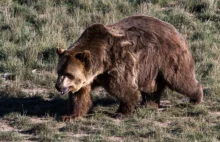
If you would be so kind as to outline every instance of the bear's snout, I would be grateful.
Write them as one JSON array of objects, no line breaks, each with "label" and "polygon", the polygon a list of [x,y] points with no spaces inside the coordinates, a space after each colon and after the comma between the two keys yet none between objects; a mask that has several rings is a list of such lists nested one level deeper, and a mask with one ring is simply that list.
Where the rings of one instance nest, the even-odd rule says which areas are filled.
[{"label": "bear's snout", "polygon": [[62,86],[58,83],[56,83],[55,87],[57,90],[57,91],[61,92],[62,88]]},{"label": "bear's snout", "polygon": [[64,88],[63,83],[64,77],[62,76],[58,76],[55,86],[55,87],[59,92],[63,92],[61,91],[65,89],[62,88]]},{"label": "bear's snout", "polygon": [[64,87],[60,85],[57,83],[56,82],[55,88],[60,92],[61,92],[62,95],[68,92],[69,92],[69,87]]}]

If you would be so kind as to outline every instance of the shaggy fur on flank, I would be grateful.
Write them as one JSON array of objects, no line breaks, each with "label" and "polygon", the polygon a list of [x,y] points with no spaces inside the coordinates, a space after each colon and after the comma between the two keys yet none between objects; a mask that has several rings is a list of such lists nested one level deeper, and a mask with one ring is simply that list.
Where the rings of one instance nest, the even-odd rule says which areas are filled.
[{"label": "shaggy fur on flank", "polygon": [[124,19],[112,25],[94,24],[87,28],[78,40],[66,50],[59,48],[57,50],[59,57],[57,68],[58,76],[56,87],[60,92],[64,93],[69,92],[70,108],[71,112],[68,116],[72,118],[81,116],[85,116],[91,105],[90,90],[98,85],[104,87],[109,94],[117,98],[120,103],[117,113],[121,115],[125,115],[130,114],[142,96],[142,105],[151,105],[155,107],[159,107],[161,94],[164,90],[167,87],[188,97],[190,101],[197,104],[201,102],[203,98],[203,93],[201,84],[195,79],[194,63],[188,45],[182,35],[171,25],[153,17],[145,16],[133,16]]}]

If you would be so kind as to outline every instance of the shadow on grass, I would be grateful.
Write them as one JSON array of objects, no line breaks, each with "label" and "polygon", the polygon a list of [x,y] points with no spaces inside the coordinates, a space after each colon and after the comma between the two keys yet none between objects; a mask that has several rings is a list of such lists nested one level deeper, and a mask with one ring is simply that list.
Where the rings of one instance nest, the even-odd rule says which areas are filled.
[{"label": "shadow on grass", "polygon": [[99,98],[97,97],[91,100],[93,100],[93,107],[102,106],[107,106],[105,107],[113,105],[118,104],[118,102],[115,98],[111,97],[105,97]]},{"label": "shadow on grass", "polygon": [[[62,98],[55,98],[47,100],[46,100],[40,96],[28,97],[9,97],[6,95],[2,95],[3,92],[0,92],[0,105],[1,103],[0,112],[0,117],[4,117],[3,116],[13,112],[16,112],[30,116],[37,116],[39,117],[47,115],[52,116],[54,116],[58,118],[63,115],[68,114],[68,107],[67,100]],[[93,106],[92,106],[90,114],[94,113],[93,112],[93,109],[98,106],[102,106],[107,107],[118,103],[117,102],[116,100],[112,98],[106,97],[98,98],[93,99]]]},{"label": "shadow on grass", "polygon": [[42,97],[38,96],[26,98],[17,98],[2,96],[4,97],[0,97],[0,103],[2,107],[0,107],[0,117],[13,112],[16,112],[30,116],[44,116],[49,114],[51,116],[60,116],[68,112],[66,102],[64,99],[58,98],[53,99],[49,100],[44,100]]}]

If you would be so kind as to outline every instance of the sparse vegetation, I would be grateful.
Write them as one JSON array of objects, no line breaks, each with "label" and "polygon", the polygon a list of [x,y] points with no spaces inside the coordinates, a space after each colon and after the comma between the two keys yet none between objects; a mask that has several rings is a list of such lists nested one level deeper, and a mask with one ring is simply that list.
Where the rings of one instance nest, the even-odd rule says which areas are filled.
[{"label": "sparse vegetation", "polygon": [[[220,141],[220,48],[220,0],[116,0],[112,1],[100,0],[65,0],[61,1],[57,0],[0,0],[0,71],[1,75],[0,82],[0,141],[62,141],[66,140],[71,141],[168,141],[172,142],[177,141],[207,141],[214,142]],[[172,105],[159,111],[149,108],[138,108],[132,115],[122,119],[112,119],[109,114],[114,113],[118,105],[114,98],[110,98],[103,92],[93,92],[92,97],[94,102],[94,106],[91,113],[87,117],[68,123],[61,122],[58,118],[67,111],[65,100],[67,96],[60,96],[56,91],[54,87],[54,82],[56,78],[56,67],[57,57],[55,53],[55,48],[58,44],[64,47],[68,47],[73,42],[77,39],[86,27],[93,23],[99,23],[108,24],[113,23],[125,17],[138,14],[154,16],[172,24],[184,35],[190,45],[190,49],[194,58],[197,77],[202,83],[204,88],[204,103],[194,106],[185,101],[183,96],[171,91],[167,90],[163,98],[163,105]],[[13,75],[13,77],[4,77],[9,74]]]}]

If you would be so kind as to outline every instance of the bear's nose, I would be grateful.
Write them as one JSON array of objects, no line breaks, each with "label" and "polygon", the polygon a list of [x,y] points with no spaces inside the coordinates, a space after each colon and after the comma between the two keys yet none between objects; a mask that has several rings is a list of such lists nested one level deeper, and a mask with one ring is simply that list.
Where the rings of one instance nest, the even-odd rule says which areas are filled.
[{"label": "bear's nose", "polygon": [[62,86],[57,83],[56,83],[55,87],[57,90],[57,91],[61,92],[62,88]]}]

